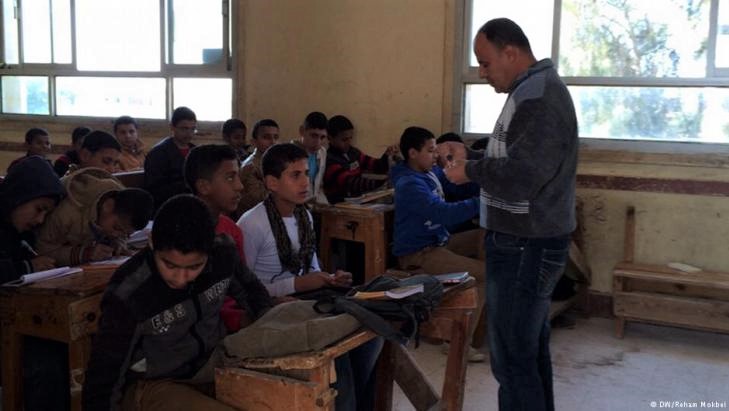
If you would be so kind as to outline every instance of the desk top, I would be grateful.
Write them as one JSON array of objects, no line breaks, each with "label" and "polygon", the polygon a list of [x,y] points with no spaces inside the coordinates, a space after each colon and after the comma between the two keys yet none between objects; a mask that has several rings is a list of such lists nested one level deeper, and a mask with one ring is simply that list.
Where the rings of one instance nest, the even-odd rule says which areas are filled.
[{"label": "desk top", "polygon": [[12,294],[61,295],[83,297],[104,291],[115,269],[104,269],[102,270],[96,270],[84,271],[60,277],[53,278],[37,282],[32,284],[19,287],[4,287],[0,288],[0,292],[7,295]]},{"label": "desk top", "polygon": [[335,215],[363,215],[361,216],[383,214],[394,211],[394,204],[385,204],[377,203],[361,205],[354,204],[340,203],[342,205],[330,205],[312,204],[311,212],[315,213]]}]

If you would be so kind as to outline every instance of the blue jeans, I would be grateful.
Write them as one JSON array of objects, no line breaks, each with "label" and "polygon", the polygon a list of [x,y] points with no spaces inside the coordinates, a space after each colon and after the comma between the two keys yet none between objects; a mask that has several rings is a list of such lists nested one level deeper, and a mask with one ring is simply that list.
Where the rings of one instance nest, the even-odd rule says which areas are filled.
[{"label": "blue jeans", "polygon": [[547,238],[524,238],[489,230],[486,235],[486,301],[492,374],[499,383],[499,411],[554,411],[551,362],[549,346],[550,331],[549,316],[551,295],[566,263],[570,240],[569,235]]},{"label": "blue jeans", "polygon": [[335,410],[340,411],[368,411],[374,409],[375,389],[375,368],[377,360],[384,344],[384,338],[377,337],[335,359],[335,368],[337,375],[337,380],[334,386],[338,393],[335,399]]}]

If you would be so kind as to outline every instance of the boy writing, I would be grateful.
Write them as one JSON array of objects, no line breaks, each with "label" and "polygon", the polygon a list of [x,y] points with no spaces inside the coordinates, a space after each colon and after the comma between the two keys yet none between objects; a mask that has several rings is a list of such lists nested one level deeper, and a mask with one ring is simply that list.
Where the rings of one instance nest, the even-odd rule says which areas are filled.
[{"label": "boy writing", "polygon": [[272,306],[271,299],[257,278],[241,262],[233,245],[215,236],[213,219],[208,208],[201,200],[189,195],[178,195],[164,203],[155,217],[149,246],[135,255],[113,275],[102,299],[99,329],[93,344],[84,383],[82,404],[85,410],[129,409],[144,410],[171,409],[200,410],[233,410],[211,397],[210,386],[187,384],[182,380],[192,378],[208,360],[213,350],[226,335],[219,312],[225,296],[232,296],[255,320]]}]

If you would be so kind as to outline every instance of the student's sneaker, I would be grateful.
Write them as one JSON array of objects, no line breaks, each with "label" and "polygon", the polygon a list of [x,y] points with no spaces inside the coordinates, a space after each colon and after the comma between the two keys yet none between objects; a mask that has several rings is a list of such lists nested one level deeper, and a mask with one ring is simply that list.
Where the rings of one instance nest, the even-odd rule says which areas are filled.
[{"label": "student's sneaker", "polygon": [[[468,362],[477,363],[486,361],[487,356],[483,353],[474,348],[469,345],[468,350],[467,356]],[[449,350],[449,343],[446,342],[441,345],[441,352],[444,354],[448,354]]]}]

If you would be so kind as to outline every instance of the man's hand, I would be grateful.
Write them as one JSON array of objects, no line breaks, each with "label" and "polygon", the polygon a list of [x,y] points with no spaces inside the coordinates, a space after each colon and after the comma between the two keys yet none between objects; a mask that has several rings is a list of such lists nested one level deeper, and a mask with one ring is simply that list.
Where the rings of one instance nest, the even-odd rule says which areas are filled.
[{"label": "man's hand", "polygon": [[466,160],[467,156],[467,152],[464,143],[450,142],[439,143],[436,147],[439,165],[445,169],[451,165],[454,161],[461,160]]},{"label": "man's hand", "polygon": [[465,167],[466,161],[462,159],[451,162],[444,170],[444,173],[449,181],[457,185],[466,183],[470,181],[465,171]]},{"label": "man's hand", "polygon": [[55,259],[47,256],[39,256],[31,259],[31,264],[34,271],[42,271],[50,269],[55,267]]}]

